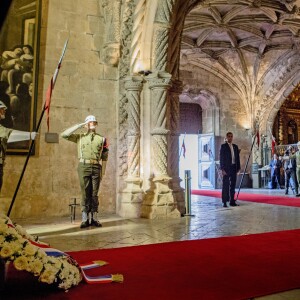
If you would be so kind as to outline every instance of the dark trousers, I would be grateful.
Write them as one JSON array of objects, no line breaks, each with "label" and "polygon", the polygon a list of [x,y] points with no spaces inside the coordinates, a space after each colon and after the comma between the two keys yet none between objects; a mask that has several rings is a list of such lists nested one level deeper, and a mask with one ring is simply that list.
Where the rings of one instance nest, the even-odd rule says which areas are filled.
[{"label": "dark trousers", "polygon": [[277,188],[275,187],[280,188],[280,172],[275,172],[275,170],[271,178],[272,185],[272,189],[273,189]]},{"label": "dark trousers", "polygon": [[[298,194],[298,184],[296,176],[296,171],[292,169],[289,169],[285,170],[285,187],[287,192],[290,185],[292,189],[294,189],[296,194]],[[291,185],[290,180],[292,179],[293,183],[292,185]]]},{"label": "dark trousers", "polygon": [[228,174],[223,176],[222,196],[222,201],[223,203],[230,202],[231,204],[235,203],[234,197],[237,175],[236,165],[234,163],[230,168]]},{"label": "dark trousers", "polygon": [[79,163],[78,168],[78,172],[80,184],[82,195],[81,204],[81,208],[82,212],[90,212],[95,213],[93,212],[98,212],[98,208],[99,204],[98,195],[101,179],[101,164],[91,164]]}]

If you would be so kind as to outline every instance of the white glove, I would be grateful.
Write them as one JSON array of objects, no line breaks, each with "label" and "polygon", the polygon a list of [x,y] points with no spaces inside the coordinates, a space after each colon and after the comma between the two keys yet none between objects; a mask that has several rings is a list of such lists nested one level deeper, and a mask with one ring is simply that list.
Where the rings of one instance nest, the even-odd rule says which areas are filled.
[{"label": "white glove", "polygon": [[35,140],[36,137],[38,133],[36,132],[31,132],[30,135],[31,136],[31,140]]},{"label": "white glove", "polygon": [[61,137],[65,138],[68,137],[73,133],[80,128],[85,126],[87,124],[83,123],[79,123],[81,124],[77,124],[67,129],[61,133]]}]

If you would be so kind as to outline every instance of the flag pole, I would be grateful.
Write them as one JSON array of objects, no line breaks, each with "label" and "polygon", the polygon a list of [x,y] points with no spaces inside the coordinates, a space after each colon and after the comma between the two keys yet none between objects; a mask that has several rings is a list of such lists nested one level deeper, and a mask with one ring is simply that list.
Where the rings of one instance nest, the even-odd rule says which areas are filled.
[{"label": "flag pole", "polygon": [[[28,162],[35,144],[35,140],[32,140],[30,146],[25,162],[19,179],[17,186],[12,199],[7,215],[9,217],[15,201],[17,194],[23,178]],[[44,106],[42,111],[36,128],[36,132],[40,131],[39,130],[40,125],[44,115],[45,110],[45,106]]]},{"label": "flag pole", "polygon": [[257,135],[257,131],[254,136],[252,144],[248,158],[243,172],[242,177],[240,182],[238,191],[237,196],[235,200],[236,202],[238,199],[238,198],[240,191],[241,187],[245,174],[249,161],[250,157],[252,153],[253,148]]},{"label": "flag pole", "polygon": [[[10,206],[8,210],[7,215],[9,217],[13,207],[16,197],[22,181],[28,162],[35,144],[35,139],[31,141],[31,142],[29,150],[23,167],[18,183],[11,202]],[[63,58],[66,50],[69,38],[70,37],[68,37],[65,43],[58,65],[56,69],[53,77],[51,78],[50,87],[54,88],[54,87],[62,61]],[[44,114],[47,109],[49,110],[50,102],[47,98],[43,104],[43,108],[35,130],[38,133]]]}]

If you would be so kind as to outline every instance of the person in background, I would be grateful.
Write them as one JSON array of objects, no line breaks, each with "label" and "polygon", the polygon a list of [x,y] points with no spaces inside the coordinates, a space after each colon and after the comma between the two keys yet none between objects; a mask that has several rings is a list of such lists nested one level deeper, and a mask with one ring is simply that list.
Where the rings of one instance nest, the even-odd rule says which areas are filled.
[{"label": "person in background", "polygon": [[221,145],[220,152],[220,167],[222,174],[223,178],[222,195],[222,199],[223,207],[227,207],[227,203],[228,201],[230,206],[238,206],[235,199],[234,199],[237,174],[240,170],[240,161],[239,150],[237,145],[232,143],[233,139],[233,132],[227,132],[226,137],[226,142]]},{"label": "person in background", "polygon": [[1,100],[7,108],[6,110],[5,117],[5,118],[0,120],[0,124],[5,127],[8,128],[13,128],[13,122],[11,110],[11,106],[10,97],[7,93],[8,88],[9,86],[8,82],[4,81],[0,81],[0,98]]},{"label": "person in background", "polygon": [[[300,150],[299,152],[300,148],[300,142],[299,140],[297,144],[298,152],[297,150],[294,154],[290,154],[290,159],[295,159],[296,165],[296,175],[298,186],[299,188],[300,180]],[[297,195],[295,196],[300,197],[300,194],[298,193],[295,194]]]},{"label": "person in background", "polygon": [[[77,124],[67,129],[61,133],[61,137],[72,142],[77,143],[78,155],[79,162],[78,167],[78,172],[82,194],[81,206],[82,216],[82,222],[79,228],[84,228],[91,226],[102,227],[101,223],[98,220],[98,209],[99,205],[98,194],[101,180],[105,173],[106,165],[108,158],[108,144],[106,138],[97,133],[96,132],[96,127],[98,123],[94,115],[88,115],[86,118],[84,123]],[[84,127],[87,131],[84,133],[76,133],[77,130]]]},{"label": "person in background", "polygon": [[[290,186],[291,188],[296,195],[298,195],[298,184],[296,174],[296,159],[294,158],[290,158],[290,155],[293,155],[295,152],[295,150],[293,146],[289,146],[285,153],[285,157],[287,157],[288,158],[284,160],[285,181],[285,194],[288,195],[289,189]],[[292,185],[291,183],[292,180]]]},{"label": "person in background", "polygon": [[280,170],[282,167],[282,161],[281,161],[276,153],[274,153],[273,158],[270,163],[271,173],[271,188],[273,189],[280,188]]}]

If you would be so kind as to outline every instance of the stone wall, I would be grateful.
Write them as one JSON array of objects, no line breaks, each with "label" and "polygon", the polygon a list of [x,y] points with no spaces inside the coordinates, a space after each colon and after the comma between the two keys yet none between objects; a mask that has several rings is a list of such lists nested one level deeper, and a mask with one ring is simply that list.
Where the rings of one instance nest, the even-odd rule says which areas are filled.
[{"label": "stone wall", "polygon": [[[96,116],[99,124],[98,132],[108,138],[110,145],[110,152],[106,175],[100,189],[100,212],[115,212],[116,170],[116,102],[118,89],[117,68],[104,64],[102,59],[105,35],[104,24],[104,18],[100,1],[93,0],[85,1],[83,5],[79,5],[81,1],[67,0],[52,0],[50,1],[42,1],[42,22],[40,48],[40,59],[38,101],[38,110],[37,117],[39,117],[45,93],[60,56],[65,41],[69,35],[69,43],[52,98],[50,121],[50,132],[58,134],[74,124],[83,122],[87,115],[92,114]],[[75,196],[80,197],[80,191],[77,173],[77,152],[76,145],[59,138],[59,143],[45,143],[46,123],[45,117],[36,143],[37,145],[35,155],[31,157],[12,212],[13,217],[26,217],[40,215],[68,215],[69,198]],[[0,204],[0,209],[5,211],[9,205],[21,173],[25,160],[25,156],[9,156],[5,167],[4,184]]]}]

